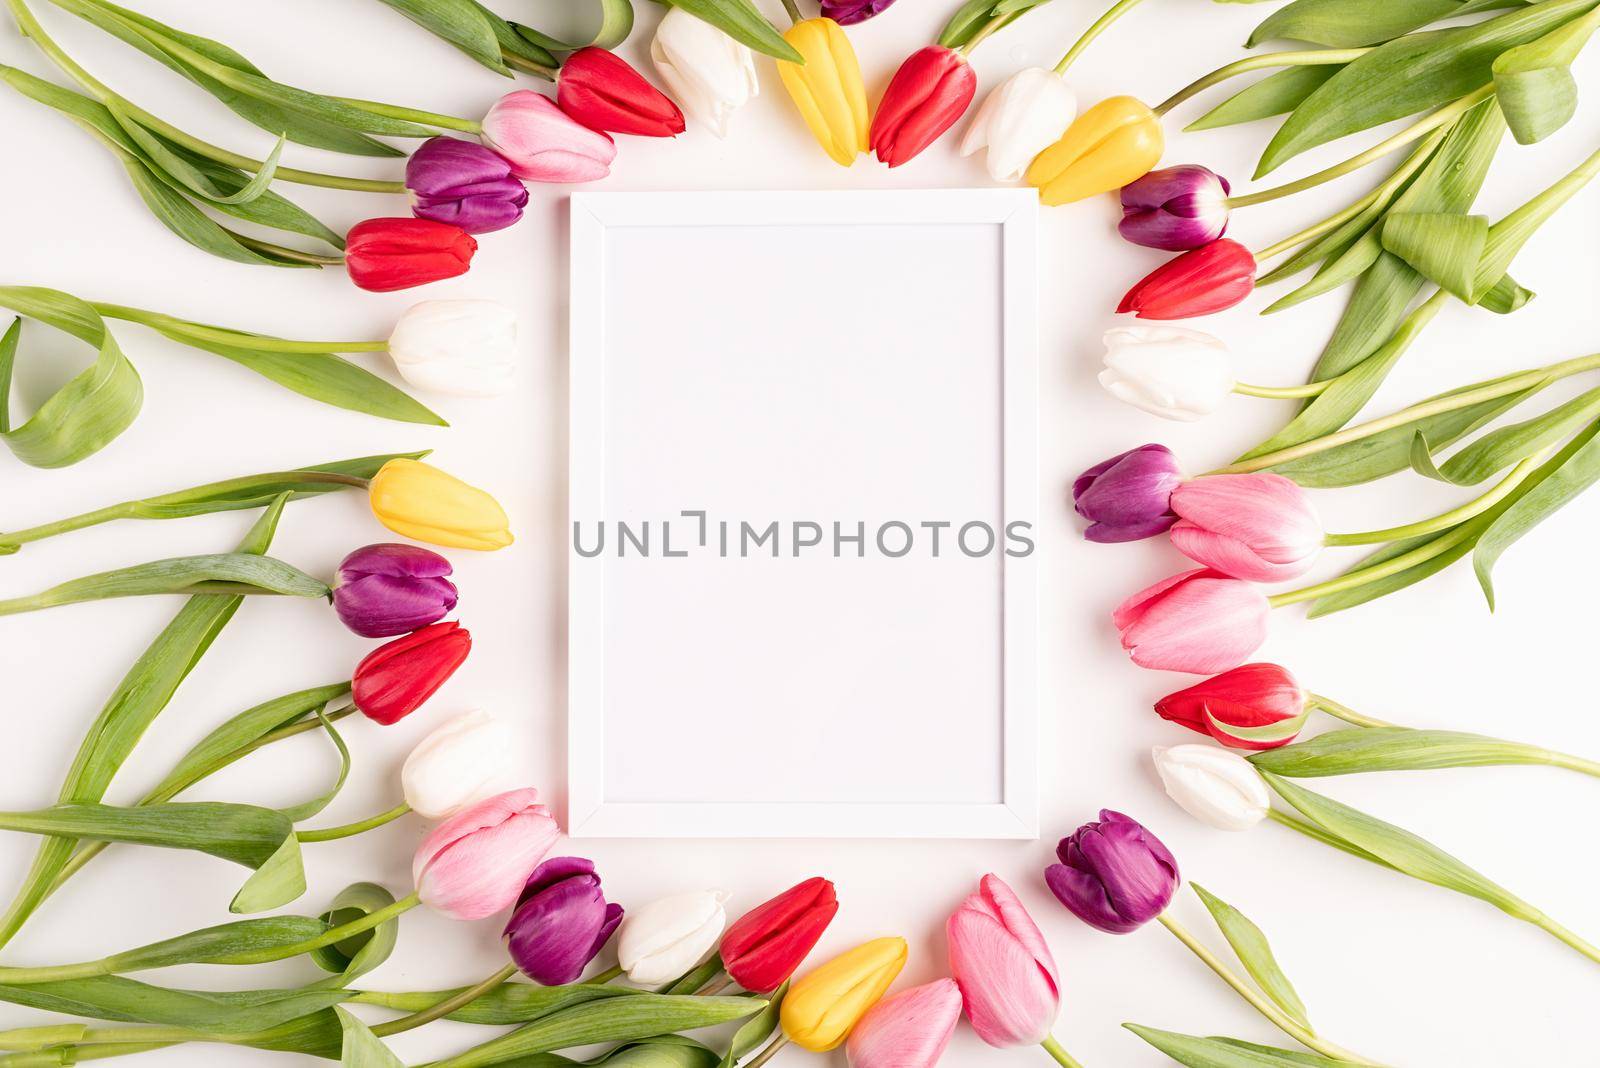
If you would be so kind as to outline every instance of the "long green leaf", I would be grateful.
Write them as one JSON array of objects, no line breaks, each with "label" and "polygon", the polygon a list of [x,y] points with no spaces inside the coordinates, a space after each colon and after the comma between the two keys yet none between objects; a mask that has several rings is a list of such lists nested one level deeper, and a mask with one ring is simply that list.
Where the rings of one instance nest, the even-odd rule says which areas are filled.
[{"label": "long green leaf", "polygon": [[1232,906],[1213,895],[1197,884],[1190,883],[1247,971],[1264,993],[1294,1020],[1311,1031],[1311,1025],[1305,1005],[1279,964],[1264,933],[1247,917]]},{"label": "long green leaf", "polygon": [[[1535,418],[1496,429],[1464,448],[1441,466],[1433,466],[1425,448],[1413,451],[1413,468],[1428,477],[1460,486],[1479,484],[1496,473],[1565,439],[1600,416],[1600,387],[1596,387]],[[1419,438],[1419,444],[1427,439]]]},{"label": "long green leaf", "polygon": [[718,28],[724,33],[754,50],[779,60],[804,64],[804,59],[778,32],[768,20],[747,0],[666,0],[671,4]]},{"label": "long green leaf", "polygon": [[1342,69],[1341,64],[1313,64],[1288,67],[1269,75],[1230,97],[1186,127],[1187,131],[1199,131],[1227,127],[1291,112]]},{"label": "long green leaf", "polygon": [[93,1019],[191,1028],[212,1034],[235,1035],[270,1029],[350,999],[350,992],[336,989],[270,990],[207,992],[163,988],[120,976],[99,976],[90,978],[25,985],[0,985],[0,1001],[40,1010]]},{"label": "long green leaf", "polygon": [[1269,16],[1250,35],[1247,47],[1253,47],[1267,40],[1297,40],[1333,48],[1361,47],[1386,42],[1441,20],[1497,8],[1518,6],[1522,0],[1294,0]]},{"label": "long green leaf", "polygon": [[1355,1062],[1339,1061],[1320,1056],[1243,1043],[1216,1037],[1206,1038],[1159,1030],[1134,1024],[1125,1024],[1124,1027],[1175,1061],[1191,1068],[1355,1068]]},{"label": "long green leaf", "polygon": [[386,4],[488,68],[509,77],[513,74],[501,58],[501,48],[494,29],[482,8],[470,0],[381,0]]},{"label": "long green leaf", "polygon": [[1543,748],[1462,732],[1387,727],[1379,728],[1351,728],[1332,731],[1287,746],[1250,754],[1249,759],[1258,769],[1293,778],[1322,777],[1382,771],[1447,769],[1465,767],[1548,764],[1552,754]]},{"label": "long green leaf", "polygon": [[159,804],[129,808],[87,803],[67,803],[36,811],[0,813],[0,828],[42,835],[196,851],[254,868],[266,863],[292,829],[290,818],[276,810],[247,805],[213,802]]},{"label": "long green leaf", "polygon": [[728,1052],[722,1059],[718,1068],[734,1068],[748,1055],[764,1045],[778,1027],[782,1003],[791,985],[786,981],[770,998],[768,1005],[760,1013],[744,1022],[737,1030],[731,1040]]},{"label": "long green leaf", "polygon": [[[448,1016],[450,1020],[481,1025],[500,1026],[526,1023],[589,1001],[643,995],[646,991],[620,986],[582,983],[551,987],[522,982],[507,982]],[[374,1000],[383,1007],[408,1013],[426,1010],[441,1001],[460,993],[467,988],[375,995]]]},{"label": "long green leaf", "polygon": [[[114,974],[189,964],[230,964],[253,952],[288,947],[317,937],[327,929],[321,920],[303,916],[281,916],[236,921],[195,931],[114,954],[106,959],[109,971]],[[5,969],[0,969],[0,980],[4,979]]]},{"label": "long green leaf", "polygon": [[265,594],[325,598],[331,593],[327,584],[279,560],[250,553],[233,553],[159,560],[87,576],[59,584],[37,594],[0,602],[0,615],[9,611],[28,611],[101,599],[161,594],[222,593]]}]

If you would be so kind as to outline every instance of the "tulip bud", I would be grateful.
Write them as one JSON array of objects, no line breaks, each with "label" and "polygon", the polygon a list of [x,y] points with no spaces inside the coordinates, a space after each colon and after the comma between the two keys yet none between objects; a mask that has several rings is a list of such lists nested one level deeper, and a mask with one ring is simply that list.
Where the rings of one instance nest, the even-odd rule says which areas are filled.
[{"label": "tulip bud", "polygon": [[997,1048],[1039,1044],[1046,1040],[1059,1013],[1060,987],[1058,968],[1040,930],[1010,887],[992,873],[981,880],[979,891],[965,900],[947,921],[950,969],[960,988],[969,1020],[981,1040]]},{"label": "tulip bud", "polygon": [[1170,251],[1183,251],[1198,248],[1222,237],[1228,226],[1230,210],[1227,202],[1230,186],[1227,180],[1201,165],[1181,165],[1152,172],[1124,187],[1120,193],[1124,216],[1118,227],[1123,237],[1134,244]]},{"label": "tulip bud", "polygon": [[1170,496],[1183,479],[1172,451],[1159,444],[1148,444],[1115,456],[1088,469],[1075,480],[1072,493],[1075,511],[1090,522],[1083,535],[1091,542],[1112,543],[1140,540],[1165,532],[1177,519],[1170,509]]},{"label": "tulip bud", "polygon": [[562,66],[558,81],[557,98],[562,111],[593,130],[649,136],[673,136],[685,130],[684,118],[678,107],[621,58],[608,50],[591,46],[574,51]]},{"label": "tulip bud", "polygon": [[1075,118],[1077,111],[1076,97],[1064,78],[1051,69],[1026,68],[1013,75],[989,93],[962,141],[961,154],[968,157],[987,147],[986,168],[995,181],[1014,182],[1022,178],[1032,160],[1058,139]]},{"label": "tulip bud", "polygon": [[1162,718],[1210,736],[1227,745],[1250,750],[1266,750],[1292,743],[1310,715],[1305,693],[1289,670],[1272,663],[1249,663],[1166,696],[1157,702],[1154,709]]},{"label": "tulip bud", "polygon": [[799,21],[783,33],[784,40],[803,56],[804,64],[782,61],[777,64],[781,80],[813,136],[834,161],[848,168],[868,146],[869,112],[859,61],[849,39],[838,23],[826,17]]},{"label": "tulip bud", "polygon": [[411,751],[402,768],[401,779],[405,801],[414,812],[427,819],[443,819],[504,790],[512,770],[514,741],[505,723],[482,711],[471,711],[445,722],[426,737]]},{"label": "tulip bud", "polygon": [[1120,633],[1121,643],[1136,664],[1156,670],[1211,674],[1237,667],[1251,656],[1266,638],[1270,603],[1256,586],[1207,568],[1200,568],[1166,578],[1127,599],[1113,612],[1113,624]]},{"label": "tulip bud", "polygon": [[1179,421],[1195,421],[1215,411],[1232,393],[1234,383],[1231,353],[1225,343],[1210,335],[1177,327],[1130,327],[1109,329],[1104,336],[1104,368],[1099,375],[1099,383],[1119,400],[1152,414]]},{"label": "tulip bud", "polygon": [[1165,144],[1160,119],[1143,103],[1129,96],[1117,96],[1100,102],[1074,120],[1058,140],[1038,155],[1027,170],[1027,183],[1039,189],[1042,203],[1053,206],[1072,202],[1123,187],[1149,172],[1159,161]]},{"label": "tulip bud", "polygon": [[895,0],[821,0],[821,16],[835,21],[841,25],[851,25],[866,21],[885,11],[893,4]]},{"label": "tulip bud", "polygon": [[1143,319],[1168,320],[1198,317],[1231,308],[1246,299],[1253,290],[1257,267],[1254,255],[1238,242],[1223,238],[1179,256],[1153,271],[1126,293],[1117,307],[1118,313],[1132,313]]},{"label": "tulip bud", "polygon": [[698,891],[658,900],[630,914],[621,929],[618,950],[618,962],[631,980],[642,985],[657,985],[676,979],[699,965],[716,944],[727,922],[723,905],[729,895],[721,891]]},{"label": "tulip bud", "polygon": [[507,161],[516,177],[526,180],[553,183],[580,183],[606,178],[617,153],[613,139],[576,121],[542,93],[527,89],[514,91],[498,99],[480,123],[482,142]]},{"label": "tulip bud", "polygon": [[492,496],[430,465],[405,458],[388,461],[370,482],[368,499],[375,517],[386,527],[399,534],[436,545],[483,550],[501,549],[513,542],[506,513]]},{"label": "tulip bud", "polygon": [[909,948],[903,938],[891,937],[870,941],[826,962],[794,983],[779,1009],[782,1032],[798,1046],[812,1052],[828,1052],[843,1044],[861,1017],[879,1001],[905,965]]},{"label": "tulip bud", "polygon": [[457,605],[458,591],[448,578],[453,568],[441,555],[417,546],[387,543],[360,548],[341,561],[333,585],[333,603],[338,616],[350,630],[364,637],[386,637],[408,633],[439,620]]},{"label": "tulip bud", "polygon": [[522,972],[539,984],[556,987],[578,981],[589,962],[599,953],[623,919],[623,907],[606,901],[592,860],[562,856],[545,861],[529,877],[504,932],[510,956]]},{"label": "tulip bud", "polygon": [[458,276],[467,272],[477,247],[476,240],[457,226],[418,218],[378,218],[359,223],[347,233],[345,256],[346,270],[356,286],[369,291],[384,292],[400,290]]},{"label": "tulip bud", "polygon": [[476,143],[440,136],[425,141],[411,156],[406,166],[405,184],[411,195],[413,213],[420,218],[455,225],[472,235],[508,228],[520,219],[530,194],[513,175],[510,164],[495,152]]},{"label": "tulip bud", "polygon": [[829,880],[813,877],[748,912],[730,926],[720,946],[725,972],[747,991],[770,995],[786,982],[815,946],[837,913],[838,904],[834,886]]},{"label": "tulip bud", "polygon": [[515,366],[514,353],[517,323],[514,311],[490,300],[438,300],[419,303],[402,314],[389,339],[388,350],[403,378],[416,388],[456,396],[485,397],[499,395],[509,390]]},{"label": "tulip bud", "polygon": [[561,834],[549,809],[538,803],[538,792],[520,788],[477,803],[438,826],[422,841],[413,859],[413,876],[421,902],[457,920],[480,920],[512,906],[534,869]]},{"label": "tulip bud", "polygon": [[852,1031],[845,1047],[850,1068],[934,1068],[947,1047],[962,1014],[963,998],[957,983],[950,979],[941,979],[886,998],[867,1012]]},{"label": "tulip bud", "polygon": [[1110,810],[1101,810],[1099,822],[1088,823],[1057,845],[1058,864],[1048,867],[1045,878],[1052,892],[1074,915],[1098,930],[1115,934],[1130,933],[1159,916],[1167,908],[1181,883],[1177,862],[1164,845],[1136,820]]},{"label": "tulip bud", "polygon": [[366,656],[355,670],[352,681],[352,703],[368,718],[382,725],[393,724],[417,709],[443,685],[466,658],[471,648],[470,633],[453,621],[434,624],[385,644]]},{"label": "tulip bud", "polygon": [[1174,546],[1187,557],[1224,574],[1257,582],[1281,581],[1302,575],[1315,563],[1326,536],[1304,490],[1289,478],[1267,472],[1206,476],[1181,485],[1173,492],[1172,509],[1180,517],[1170,533]]},{"label": "tulip bud", "polygon": [[669,8],[659,25],[650,49],[651,59],[670,92],[693,118],[706,125],[720,138],[727,136],[729,115],[760,93],[753,50],[682,8]]},{"label": "tulip bud", "polygon": [[1169,796],[1188,813],[1211,827],[1226,831],[1245,831],[1265,819],[1271,806],[1271,797],[1261,776],[1245,758],[1228,750],[1209,745],[1187,744],[1173,747],[1155,747],[1152,752],[1156,769]]},{"label": "tulip bud", "polygon": [[958,51],[936,45],[921,48],[903,63],[891,80],[870,127],[870,143],[880,161],[891,167],[898,167],[916,156],[941,136],[964,114],[975,94],[977,80],[971,66]]}]

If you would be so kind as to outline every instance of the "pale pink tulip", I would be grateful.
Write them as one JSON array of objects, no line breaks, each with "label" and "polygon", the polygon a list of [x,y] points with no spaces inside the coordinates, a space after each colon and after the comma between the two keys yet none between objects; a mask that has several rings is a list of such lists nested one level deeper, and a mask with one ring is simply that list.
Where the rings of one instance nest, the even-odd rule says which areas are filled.
[{"label": "pale pink tulip", "polygon": [[1305,493],[1294,481],[1273,473],[1211,475],[1180,484],[1171,496],[1170,507],[1180,518],[1169,534],[1176,549],[1197,562],[1236,578],[1262,582],[1280,581],[1300,576],[1313,565],[1324,543],[1326,534]]},{"label": "pale pink tulip", "polygon": [[1056,965],[1040,931],[1012,889],[992,873],[981,880],[979,892],[966,899],[947,921],[950,967],[962,995],[969,1020],[978,1036],[989,1045],[1002,1048],[1040,1044],[1048,1038],[1059,1011],[1059,979]]},{"label": "pale pink tulip", "polygon": [[517,90],[505,95],[493,105],[481,122],[480,140],[509,163],[515,176],[525,180],[556,183],[588,182],[606,177],[616,154],[616,145],[607,134],[591,129],[571,118],[546,96],[533,90]]},{"label": "pale pink tulip", "polygon": [[423,903],[460,921],[482,919],[509,908],[517,899],[528,878],[560,835],[558,824],[547,808],[539,803],[536,789],[519,789],[497,795],[468,808],[436,827],[419,846],[412,865],[417,892]]},{"label": "pale pink tulip", "polygon": [[1148,668],[1208,675],[1228,670],[1245,663],[1266,638],[1270,605],[1263,593],[1253,584],[1204,567],[1169,577],[1132,596],[1115,610],[1112,621],[1121,634],[1121,642],[1135,663]]},{"label": "pale pink tulip", "polygon": [[851,1033],[846,1049],[849,1068],[931,1068],[938,1063],[949,1043],[962,1012],[963,999],[957,983],[949,978],[906,990],[879,1002],[857,1024]]}]

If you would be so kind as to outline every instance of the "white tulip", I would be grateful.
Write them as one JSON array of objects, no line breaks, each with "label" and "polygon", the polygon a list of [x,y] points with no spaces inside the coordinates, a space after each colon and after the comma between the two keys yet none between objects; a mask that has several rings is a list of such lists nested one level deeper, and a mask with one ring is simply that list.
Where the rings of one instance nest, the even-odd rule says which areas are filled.
[{"label": "white tulip", "polygon": [[489,300],[436,300],[419,303],[403,313],[388,342],[389,353],[406,381],[420,389],[459,396],[493,396],[505,393],[511,384],[515,366],[516,315],[509,308]]},{"label": "white tulip", "polygon": [[719,138],[726,136],[730,114],[760,93],[753,51],[687,11],[674,7],[665,14],[650,47],[651,58],[671,93],[692,117],[710,127]]},{"label": "white tulip", "polygon": [[1152,751],[1155,765],[1168,795],[1187,812],[1209,826],[1226,831],[1246,831],[1267,817],[1271,802],[1267,786],[1258,772],[1244,757],[1223,748],[1201,744],[1185,744],[1169,748],[1157,747]]},{"label": "white tulip", "polygon": [[1216,410],[1231,393],[1235,384],[1231,355],[1225,343],[1209,334],[1173,326],[1134,326],[1111,329],[1104,336],[1104,368],[1099,375],[1100,384],[1121,401],[1156,415],[1179,421],[1195,421]]},{"label": "white tulip", "polygon": [[1013,182],[1021,179],[1034,157],[1058,140],[1076,117],[1077,103],[1075,95],[1061,75],[1044,68],[1026,68],[1013,75],[989,93],[963,138],[960,154],[967,157],[987,147],[986,169],[995,180]]},{"label": "white tulip", "polygon": [[659,985],[678,978],[699,965],[718,942],[727,923],[723,905],[729,895],[721,891],[699,891],[661,899],[626,914],[618,936],[618,962],[632,981],[645,985]]},{"label": "white tulip", "polygon": [[447,721],[423,739],[406,759],[400,775],[405,802],[419,815],[428,819],[441,819],[506,790],[510,781],[515,743],[506,725],[484,711],[472,711]]}]

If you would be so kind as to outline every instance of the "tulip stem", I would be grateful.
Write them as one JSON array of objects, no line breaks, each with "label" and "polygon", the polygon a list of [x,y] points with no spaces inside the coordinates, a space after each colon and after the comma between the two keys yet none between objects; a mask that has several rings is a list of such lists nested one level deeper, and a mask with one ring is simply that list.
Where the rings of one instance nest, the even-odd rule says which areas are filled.
[{"label": "tulip stem", "polygon": [[798,24],[805,20],[795,0],[782,0],[783,5],[793,24]]},{"label": "tulip stem", "polygon": [[1381,544],[1435,533],[1448,529],[1488,511],[1504,500],[1546,460],[1552,451],[1553,447],[1539,450],[1516,465],[1508,475],[1487,492],[1456,508],[1431,518],[1403,525],[1371,531],[1326,535],[1324,544],[1331,547]]},{"label": "tulip stem", "polygon": [[1398,724],[1365,716],[1338,702],[1316,693],[1307,693],[1306,698],[1308,705],[1338,719],[1358,727],[1371,728],[1398,728]]},{"label": "tulip stem", "polygon": [[1478,532],[1469,526],[1462,525],[1415,549],[1371,566],[1351,571],[1327,581],[1269,596],[1267,600],[1271,607],[1276,608],[1316,599],[1357,588],[1396,574],[1441,555],[1476,536]]},{"label": "tulip stem", "polygon": [[276,244],[223,228],[232,238],[245,247],[273,257],[317,267],[342,265],[345,261],[343,254],[330,256],[313,253]]},{"label": "tulip stem", "polygon": [[1156,918],[1219,977],[1273,1024],[1306,1047],[1329,1058],[1358,1065],[1374,1065],[1378,1064],[1321,1038],[1286,1014],[1281,1008],[1256,991],[1181,924],[1168,913],[1163,913]]},{"label": "tulip stem", "polygon": [[1003,16],[993,17],[986,21],[981,29],[959,49],[961,55],[966,56],[971,54],[979,44],[1020,17],[1021,12]]},{"label": "tulip stem", "polygon": [[781,1034],[772,1041],[757,1057],[746,1064],[743,1068],[760,1068],[774,1058],[790,1041],[787,1035]]},{"label": "tulip stem", "polygon": [[1054,69],[1056,74],[1064,76],[1072,65],[1094,40],[1125,14],[1139,4],[1143,0],[1120,0],[1110,8],[1077,39]]},{"label": "tulip stem", "polygon": [[598,974],[590,979],[585,981],[586,984],[599,985],[604,985],[610,983],[624,974],[624,969],[619,966],[614,966],[611,968]]},{"label": "tulip stem", "polygon": [[1267,811],[1268,818],[1313,840],[1379,866],[1393,868],[1384,861],[1337,836],[1297,816],[1269,807]]},{"label": "tulip stem", "polygon": [[1047,1037],[1041,1045],[1048,1054],[1066,1068],[1082,1068],[1081,1064],[1066,1051],[1053,1035]]},{"label": "tulip stem", "polygon": [[427,1008],[388,1022],[376,1025],[371,1028],[373,1034],[381,1038],[413,1029],[442,1018],[468,1005],[497,988],[517,974],[518,969],[516,963],[509,963],[489,978]]},{"label": "tulip stem", "polygon": [[388,348],[388,340],[342,342],[300,341],[287,340],[191,322],[162,313],[128,306],[92,301],[91,305],[102,317],[137,323],[168,335],[177,334],[217,344],[279,353],[316,355],[336,353],[381,352]]},{"label": "tulip stem", "polygon": [[1330,386],[1334,380],[1325,380],[1297,386],[1279,387],[1258,386],[1245,383],[1234,383],[1233,392],[1246,396],[1270,399],[1294,399],[1314,397],[1320,394]]},{"label": "tulip stem", "polygon": [[509,51],[502,51],[502,60],[509,66],[551,81],[555,80],[557,76],[557,70],[534,62]]},{"label": "tulip stem", "polygon": [[412,811],[409,804],[403,802],[393,808],[366,819],[343,825],[320,829],[297,831],[296,838],[303,843],[326,842],[355,836],[370,830],[383,826],[408,814]]},{"label": "tulip stem", "polygon": [[1193,97],[1238,75],[1268,68],[1283,67],[1346,64],[1369,52],[1370,48],[1336,50],[1307,50],[1272,53],[1249,57],[1224,66],[1191,83],[1157,106],[1153,110],[1157,116],[1162,116]]},{"label": "tulip stem", "polygon": [[[476,120],[466,119],[450,115],[357,98],[333,97],[334,100],[374,115],[411,122],[422,125],[477,135],[481,131],[481,123]],[[429,133],[412,136],[429,137]]]},{"label": "tulip stem", "polygon": [[714,979],[703,986],[698,990],[694,992],[694,996],[717,996],[735,985],[732,976],[723,975],[718,979]]}]

